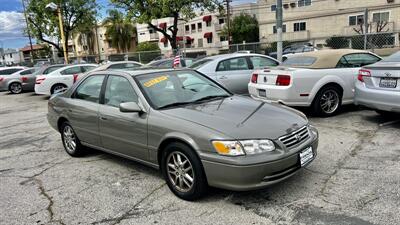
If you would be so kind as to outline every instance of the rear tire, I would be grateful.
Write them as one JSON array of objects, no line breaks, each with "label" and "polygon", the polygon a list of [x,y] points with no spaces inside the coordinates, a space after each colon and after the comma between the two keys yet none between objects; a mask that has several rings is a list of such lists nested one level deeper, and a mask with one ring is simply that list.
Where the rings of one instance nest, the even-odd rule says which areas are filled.
[{"label": "rear tire", "polygon": [[84,154],[84,147],[85,146],[81,145],[79,138],[76,135],[71,125],[66,121],[67,122],[63,122],[60,128],[61,136],[63,145],[66,152],[71,156],[76,157],[80,156]]},{"label": "rear tire", "polygon": [[22,93],[23,89],[22,90],[22,86],[21,84],[17,82],[14,82],[10,84],[9,87],[9,91],[13,94],[18,94]]},{"label": "rear tire", "polygon": [[170,144],[164,149],[161,160],[161,167],[162,173],[170,190],[178,197],[185,200],[192,201],[201,198],[206,193],[208,186],[205,174],[201,162],[198,157],[190,147],[182,143],[177,142]]},{"label": "rear tire", "polygon": [[312,106],[312,110],[317,116],[326,117],[334,116],[340,112],[342,105],[342,92],[338,87],[334,86],[330,85],[332,86],[327,86],[322,88],[317,94],[314,99]]},{"label": "rear tire", "polygon": [[68,87],[64,84],[56,84],[54,85],[53,85],[50,91],[51,94],[53,94],[57,91]]}]

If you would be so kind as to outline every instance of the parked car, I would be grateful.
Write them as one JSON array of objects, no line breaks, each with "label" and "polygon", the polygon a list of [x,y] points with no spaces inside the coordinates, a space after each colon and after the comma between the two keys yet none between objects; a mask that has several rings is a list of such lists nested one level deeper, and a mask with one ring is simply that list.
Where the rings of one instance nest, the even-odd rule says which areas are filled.
[{"label": "parked car", "polygon": [[[288,46],[284,48],[283,47],[282,57],[282,61],[284,61],[293,56],[294,55],[303,53],[308,52],[318,51],[318,49],[312,45],[310,44],[295,44],[293,45]],[[277,52],[272,52],[268,55],[276,59],[277,57]]]},{"label": "parked car", "polygon": [[10,79],[9,77],[13,74],[19,71],[26,69],[26,67],[16,66],[14,67],[0,67],[0,91],[10,91],[10,85],[14,83],[11,82],[10,84],[10,80],[12,80],[12,76]]},{"label": "parked car", "polygon": [[26,69],[20,70],[12,74],[3,77],[0,82],[0,88],[3,90],[7,90],[12,93],[14,94],[18,94],[24,91],[32,91],[33,89],[34,83],[33,81],[33,85],[23,85],[23,81],[25,80],[24,76],[30,74],[31,74],[38,68],[30,68]]},{"label": "parked car", "polygon": [[248,85],[250,95],[257,99],[276,101],[291,106],[302,106],[311,107],[315,114],[322,116],[332,116],[339,112],[342,105],[354,103],[354,85],[360,67],[375,63],[382,59],[378,56],[367,51],[343,49],[344,50],[323,50],[315,52],[305,53],[301,55],[290,58],[279,67],[275,68],[270,68],[263,70],[255,71]]},{"label": "parked car", "polygon": [[35,68],[35,71],[32,73],[27,73],[21,74],[20,81],[21,79],[22,89],[25,91],[34,91],[34,87],[36,82],[36,77],[40,75],[45,75],[59,68],[66,66],[66,65],[61,64],[58,64],[54,65],[44,65],[39,68]]},{"label": "parked car", "polygon": [[81,64],[77,65],[71,65],[59,68],[53,71],[46,75],[40,75],[36,77],[35,89],[35,93],[45,95],[51,95],[63,89],[69,88],[74,83],[78,80],[81,75],[97,67],[97,64]]},{"label": "parked car", "polygon": [[247,85],[250,78],[254,70],[279,65],[278,61],[270,57],[258,54],[244,53],[234,53],[232,54],[227,54],[208,57],[201,60],[195,62],[190,68],[194,69],[206,75],[225,86],[227,89],[236,94],[248,94],[248,90]]},{"label": "parked car", "polygon": [[390,112],[400,113],[400,50],[398,52],[383,60],[377,63],[363,67],[359,72],[358,78],[355,87],[355,104],[365,106],[376,110],[380,113],[385,115],[392,113]]},{"label": "parked car", "polygon": [[[167,68],[173,68],[173,66],[174,58],[169,58],[165,59],[162,59],[150,62],[151,63],[146,64],[147,67],[160,68],[166,69]],[[185,58],[181,57],[180,62],[180,66],[178,67],[189,67],[193,64],[194,60],[195,59],[189,58]]]},{"label": "parked car", "polygon": [[115,62],[110,62],[100,66],[94,69],[93,71],[112,70],[135,70],[143,66],[144,65],[140,63],[135,61],[117,61]]},{"label": "parked car", "polygon": [[281,181],[295,174],[298,170],[307,165],[317,156],[318,132],[314,127],[310,126],[306,117],[298,111],[282,106],[260,102],[247,97],[233,95],[219,84],[206,76],[192,70],[169,69],[163,70],[121,72],[123,71],[108,71],[107,75],[100,72],[91,72],[65,93],[53,95],[49,101],[48,120],[52,127],[61,133],[62,142],[67,153],[73,156],[80,156],[84,150],[83,145],[138,161],[161,170],[171,191],[179,197],[188,200],[199,198],[205,192],[208,185],[237,191],[258,189]]}]

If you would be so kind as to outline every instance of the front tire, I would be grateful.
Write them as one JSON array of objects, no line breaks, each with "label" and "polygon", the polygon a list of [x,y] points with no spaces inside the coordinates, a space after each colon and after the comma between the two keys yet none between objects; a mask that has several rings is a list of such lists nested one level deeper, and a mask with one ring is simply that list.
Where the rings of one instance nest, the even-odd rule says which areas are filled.
[{"label": "front tire", "polygon": [[201,162],[198,157],[191,148],[186,145],[182,143],[171,143],[164,149],[161,161],[161,169],[164,177],[168,186],[173,193],[178,197],[182,199],[190,201],[198,199],[202,197],[205,193],[208,187],[205,174],[202,166]]},{"label": "front tire", "polygon": [[19,94],[21,93],[23,89],[22,90],[22,86],[21,84],[17,82],[14,82],[10,84],[9,87],[9,91],[13,94]]},{"label": "front tire", "polygon": [[317,94],[313,102],[312,107],[313,111],[316,115],[324,117],[328,117],[336,115],[341,109],[342,105],[342,92],[338,87],[334,86],[326,86],[321,89]]},{"label": "front tire", "polygon": [[82,146],[79,139],[76,135],[72,127],[69,123],[70,122],[64,122],[61,126],[60,131],[63,144],[65,150],[70,156],[77,157],[83,155],[84,151],[84,146]]}]

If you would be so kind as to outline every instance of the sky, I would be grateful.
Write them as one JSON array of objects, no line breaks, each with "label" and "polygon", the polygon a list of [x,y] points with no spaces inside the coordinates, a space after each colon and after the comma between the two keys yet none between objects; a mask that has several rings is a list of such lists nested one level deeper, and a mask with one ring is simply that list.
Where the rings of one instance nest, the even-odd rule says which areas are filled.
[{"label": "sky", "polygon": [[[28,39],[23,31],[26,25],[23,16],[22,11],[22,5],[21,0],[0,0],[0,48],[21,48],[25,46],[29,43]],[[107,10],[112,7],[109,2],[109,0],[96,0],[101,9],[99,13],[101,17],[105,17]],[[254,2],[254,0],[233,0],[233,4],[237,4],[249,2]],[[32,43],[35,43],[34,39]]]}]

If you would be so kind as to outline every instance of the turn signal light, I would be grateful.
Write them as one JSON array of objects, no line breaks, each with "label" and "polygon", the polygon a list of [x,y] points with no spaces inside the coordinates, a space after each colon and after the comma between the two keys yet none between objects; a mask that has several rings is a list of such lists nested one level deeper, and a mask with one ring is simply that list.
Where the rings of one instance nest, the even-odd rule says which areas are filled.
[{"label": "turn signal light", "polygon": [[358,79],[359,81],[364,82],[364,76],[369,77],[371,76],[371,72],[369,70],[361,69],[360,71],[359,69]]},{"label": "turn signal light", "polygon": [[251,81],[251,83],[257,83],[258,78],[258,74],[254,74],[256,73],[252,74]]},{"label": "turn signal light", "polygon": [[4,78],[2,77],[0,77],[0,82],[3,81]]},{"label": "turn signal light", "polygon": [[276,81],[276,85],[279,86],[288,86],[290,85],[291,77],[288,75],[278,75]]}]

